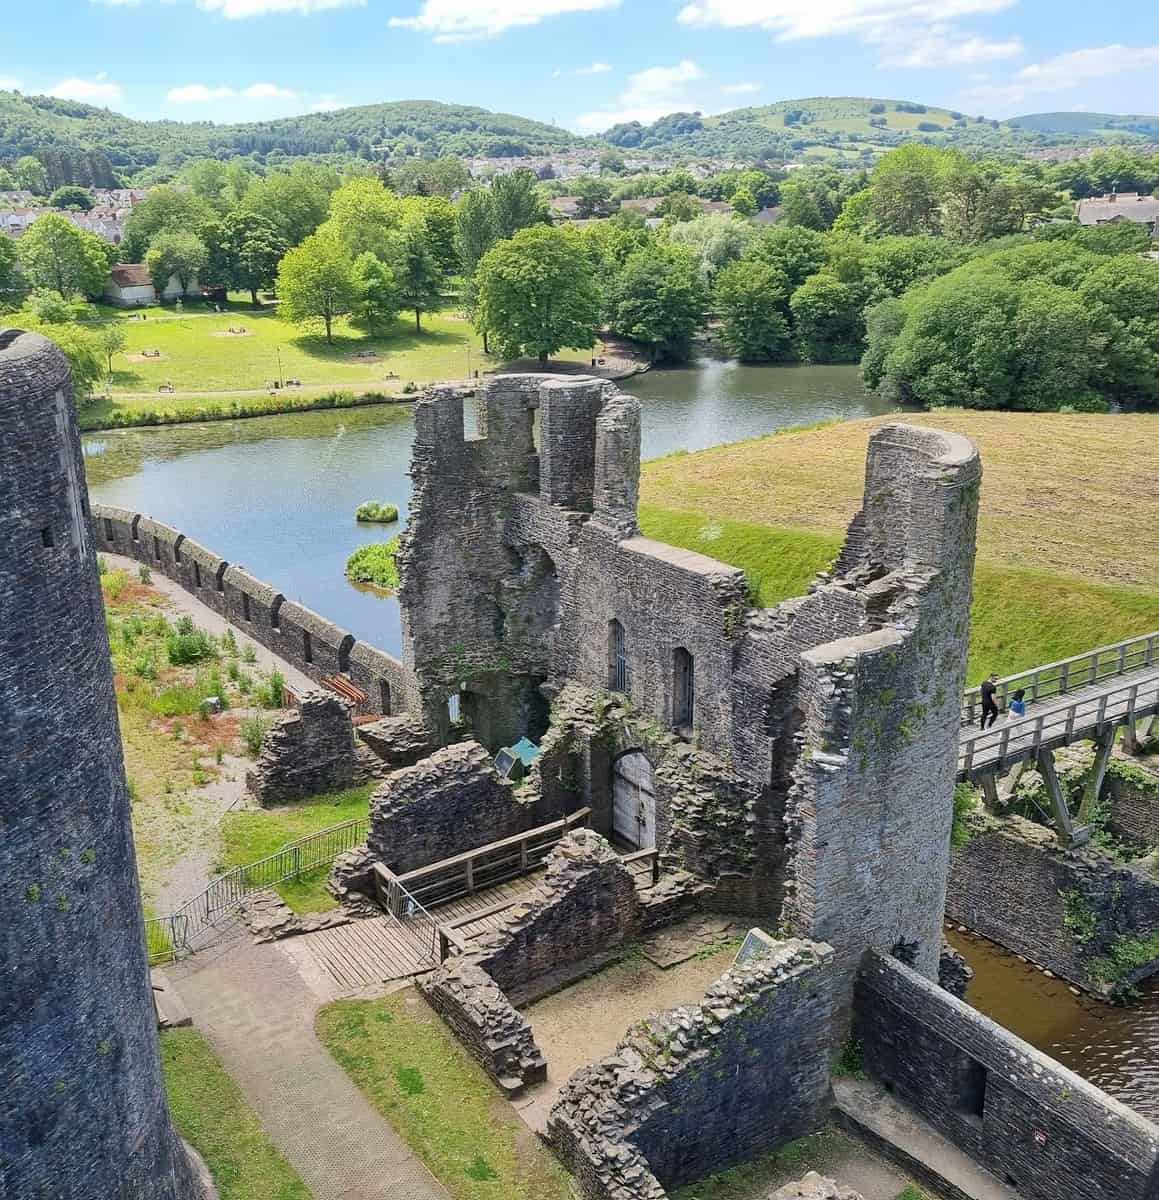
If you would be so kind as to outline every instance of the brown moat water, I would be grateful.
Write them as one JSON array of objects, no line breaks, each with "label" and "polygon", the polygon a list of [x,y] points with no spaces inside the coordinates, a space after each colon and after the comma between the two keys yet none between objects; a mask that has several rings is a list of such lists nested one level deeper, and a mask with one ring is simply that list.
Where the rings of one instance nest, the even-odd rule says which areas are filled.
[{"label": "brown moat water", "polygon": [[966,997],[973,1006],[1053,1058],[1152,1120],[1159,1121],[1159,980],[1141,987],[1139,1000],[1129,1006],[1109,1006],[1084,996],[1075,996],[1064,981],[1046,976],[1037,968],[980,937],[951,930],[947,939],[964,955],[976,974]]}]

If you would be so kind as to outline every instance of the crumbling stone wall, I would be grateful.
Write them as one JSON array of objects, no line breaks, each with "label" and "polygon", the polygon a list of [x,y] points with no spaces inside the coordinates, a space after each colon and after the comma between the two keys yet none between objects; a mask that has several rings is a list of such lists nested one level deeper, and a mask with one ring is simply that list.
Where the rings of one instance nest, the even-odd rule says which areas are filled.
[{"label": "crumbling stone wall", "polygon": [[967,844],[954,850],[947,897],[947,916],[1083,988],[1101,995],[1130,985],[1159,970],[1159,880],[1141,870],[1119,864],[1088,849],[1063,850],[1051,830],[1020,817],[998,818],[978,813],[971,818],[975,832]]},{"label": "crumbling stone wall", "polygon": [[255,767],[246,776],[247,788],[262,806],[287,803],[321,793],[341,790],[353,785],[356,775],[356,753],[353,728],[348,706],[332,694],[317,690],[302,695],[299,707],[282,714],[265,734]]},{"label": "crumbling stone wall", "polygon": [[43,336],[0,328],[0,613],[0,942],[0,1195],[13,1200],[202,1200],[203,1186],[170,1121],[160,1061],[116,703],[69,366],[59,349]]},{"label": "crumbling stone wall", "polygon": [[359,712],[390,715],[417,711],[418,699],[414,678],[399,660],[356,639],[349,633],[301,605],[287,599],[276,588],[223,559],[174,528],[128,510],[95,503],[89,518],[95,549],[129,557],[166,576],[239,629],[318,683],[342,674],[368,695]]},{"label": "crumbling stone wall", "polygon": [[1159,773],[1137,764],[1116,760],[1111,764],[1106,783],[1106,802],[1110,827],[1113,831],[1154,847],[1159,847]]},{"label": "crumbling stone wall", "polygon": [[1154,1200],[1159,1193],[1159,1128],[894,959],[873,953],[867,956],[856,987],[854,1036],[861,1042],[865,1069],[925,1118],[949,1140],[1029,1200]]},{"label": "crumbling stone wall", "polygon": [[831,948],[794,939],[780,944],[767,956],[730,969],[708,989],[701,1004],[672,1010],[637,1024],[611,1055],[576,1072],[563,1088],[548,1120],[547,1137],[590,1200],[660,1200],[672,1189],[760,1155],[820,1127],[827,1118],[833,1007],[838,981]]},{"label": "crumbling stone wall", "polygon": [[481,966],[512,999],[523,1002],[537,991],[535,984],[547,975],[557,975],[572,965],[599,958],[621,946],[639,930],[641,908],[632,874],[609,844],[595,831],[583,829],[571,832],[555,846],[548,857],[545,874],[522,903],[506,912],[501,925],[480,937],[471,950]]}]

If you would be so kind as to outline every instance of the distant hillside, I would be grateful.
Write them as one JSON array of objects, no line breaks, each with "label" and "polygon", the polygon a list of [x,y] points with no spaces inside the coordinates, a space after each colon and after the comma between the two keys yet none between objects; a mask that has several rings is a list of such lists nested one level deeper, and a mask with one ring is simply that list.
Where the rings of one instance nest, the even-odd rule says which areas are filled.
[{"label": "distant hillside", "polygon": [[52,148],[103,151],[117,171],[127,174],[158,163],[177,164],[192,156],[280,155],[357,154],[374,159],[398,150],[431,151],[438,154],[511,156],[559,151],[583,142],[568,131],[521,117],[475,107],[423,101],[400,101],[245,124],[215,124],[208,122],[136,121],[108,110],[71,101],[0,91],[0,161]]},{"label": "distant hillside", "polygon": [[1134,134],[1154,137],[1159,136],[1159,116],[1131,115],[1121,115],[1085,112],[1057,112],[1026,115],[1011,119],[1007,124],[1026,130],[1055,134],[1094,135]]},{"label": "distant hillside", "polygon": [[[1007,123],[911,101],[862,97],[817,97],[783,101],[767,106],[743,108],[712,116],[695,113],[673,113],[648,126],[635,122],[616,125],[601,136],[615,144],[666,153],[745,159],[801,158],[851,162],[869,162],[887,148],[915,139],[990,152],[1024,150],[1061,144],[1096,143],[1105,138],[1130,140],[1148,130],[1130,128],[1130,122],[1145,122],[1151,118],[1105,117],[1087,127],[1055,130],[1034,125],[1034,117]],[[1071,117],[1093,114],[1058,114]]]}]

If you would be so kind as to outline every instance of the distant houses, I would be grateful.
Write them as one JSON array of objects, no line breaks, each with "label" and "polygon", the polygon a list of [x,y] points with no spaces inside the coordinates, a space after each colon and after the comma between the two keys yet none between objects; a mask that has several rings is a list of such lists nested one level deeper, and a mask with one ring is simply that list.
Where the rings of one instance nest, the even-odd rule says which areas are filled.
[{"label": "distant houses", "polygon": [[1078,201],[1076,216],[1080,225],[1089,226],[1127,221],[1148,225],[1153,238],[1159,238],[1159,198],[1135,192],[1112,193]]},{"label": "distant houses", "polygon": [[0,231],[11,237],[19,237],[39,217],[51,213],[61,215],[78,227],[101,237],[117,246],[123,238],[124,224],[134,205],[146,195],[146,191],[134,189],[93,189],[92,194],[96,202],[93,208],[86,212],[59,209],[47,205],[34,203],[35,198],[26,191],[0,192]]}]

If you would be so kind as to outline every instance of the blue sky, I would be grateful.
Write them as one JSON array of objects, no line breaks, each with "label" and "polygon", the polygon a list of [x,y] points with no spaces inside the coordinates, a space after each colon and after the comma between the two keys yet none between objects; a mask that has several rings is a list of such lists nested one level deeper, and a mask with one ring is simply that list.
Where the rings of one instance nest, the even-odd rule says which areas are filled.
[{"label": "blue sky", "polygon": [[9,10],[0,42],[0,86],[81,99],[141,118],[254,120],[352,104],[418,98],[477,104],[591,132],[625,119],[647,120],[680,108],[707,112],[813,95],[867,95],[918,100],[998,117],[1036,111],[1081,109],[1159,113],[1159,23],[1147,5],[1092,4],[1087,0],[41,0]]}]

